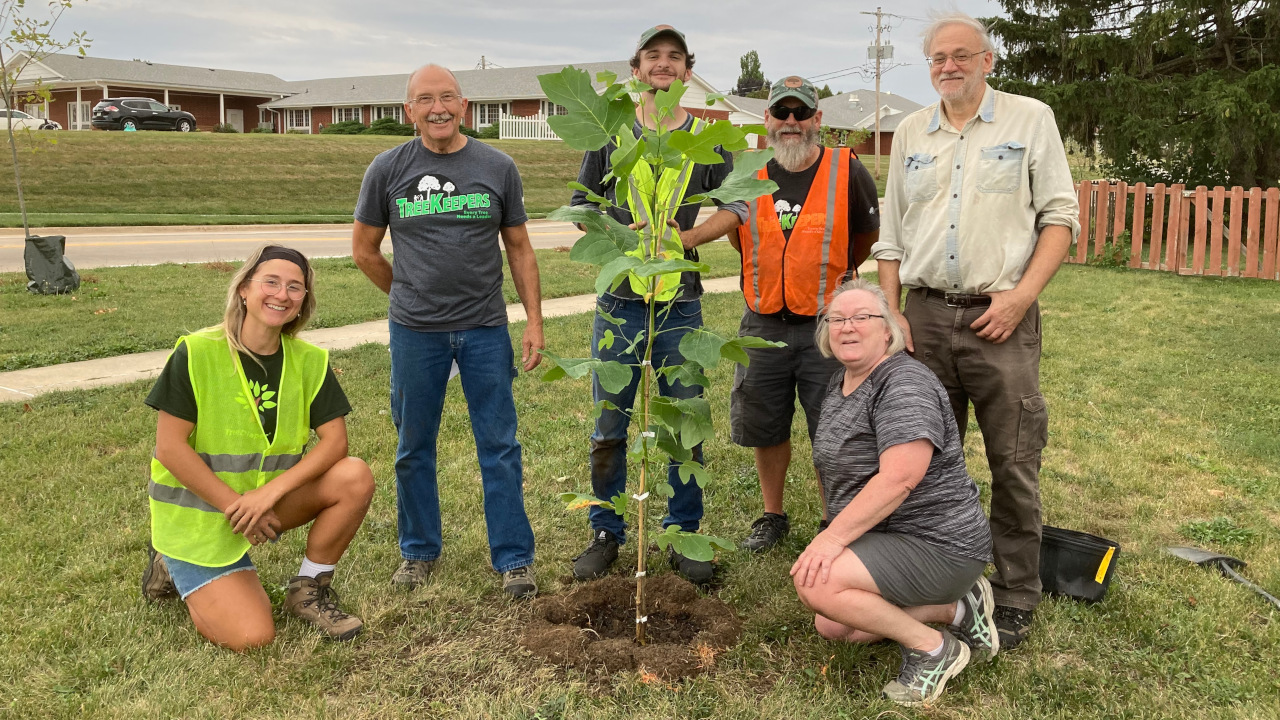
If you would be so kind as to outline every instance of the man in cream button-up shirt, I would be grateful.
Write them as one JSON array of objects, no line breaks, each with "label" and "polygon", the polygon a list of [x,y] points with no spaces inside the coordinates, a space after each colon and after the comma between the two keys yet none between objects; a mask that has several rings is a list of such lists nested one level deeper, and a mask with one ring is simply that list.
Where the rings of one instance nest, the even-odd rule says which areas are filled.
[{"label": "man in cream button-up shirt", "polygon": [[1037,298],[1056,271],[1079,228],[1077,199],[1061,139],[1051,108],[1036,100],[993,90],[984,82],[994,63],[992,45],[983,25],[971,17],[958,13],[939,17],[925,33],[924,47],[940,102],[906,117],[895,132],[880,239],[873,247],[881,284],[896,313],[902,287],[908,288],[906,305],[899,318],[908,329],[908,349],[938,375],[947,389],[960,433],[966,432],[970,400],[983,435],[992,477],[991,524],[996,572],[991,576],[1000,642],[1008,650],[1025,638],[1041,591],[1038,573],[1041,524],[1038,480],[1041,452],[1047,440],[1047,409],[1039,388],[1040,318]]}]

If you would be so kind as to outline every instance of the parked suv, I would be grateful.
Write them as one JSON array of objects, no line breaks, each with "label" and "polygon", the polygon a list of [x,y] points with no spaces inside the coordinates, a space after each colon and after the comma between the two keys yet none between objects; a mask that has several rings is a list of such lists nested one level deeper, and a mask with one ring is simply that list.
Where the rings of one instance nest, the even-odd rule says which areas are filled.
[{"label": "parked suv", "polygon": [[175,130],[182,132],[189,132],[196,129],[195,117],[191,113],[173,109],[153,99],[141,97],[105,98],[93,107],[91,123],[95,129]]}]

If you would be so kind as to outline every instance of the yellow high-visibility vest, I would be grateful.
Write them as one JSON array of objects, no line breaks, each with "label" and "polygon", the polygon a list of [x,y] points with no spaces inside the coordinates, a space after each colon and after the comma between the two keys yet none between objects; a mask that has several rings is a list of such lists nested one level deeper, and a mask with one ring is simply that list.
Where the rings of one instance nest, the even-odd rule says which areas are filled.
[{"label": "yellow high-visibility vest", "polygon": [[[269,443],[258,415],[257,404],[244,373],[238,353],[230,347],[221,328],[211,328],[180,338],[175,345],[187,344],[188,368],[199,417],[187,442],[210,469],[233,490],[241,494],[260,487],[301,461],[310,433],[310,406],[327,375],[328,351],[283,335],[284,360],[276,396],[276,428],[273,441]],[[166,556],[201,566],[220,567],[237,561],[251,545],[243,535],[235,534],[222,512],[189,490],[153,456],[148,487],[153,548]]]}]

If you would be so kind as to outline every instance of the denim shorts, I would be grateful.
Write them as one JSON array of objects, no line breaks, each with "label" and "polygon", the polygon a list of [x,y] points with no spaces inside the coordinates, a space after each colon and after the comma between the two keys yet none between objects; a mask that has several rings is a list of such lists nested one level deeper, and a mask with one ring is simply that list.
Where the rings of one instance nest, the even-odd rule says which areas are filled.
[{"label": "denim shorts", "polygon": [[233,573],[247,570],[256,571],[256,568],[246,552],[240,559],[226,566],[214,567],[209,567],[197,565],[166,556],[162,556],[175,587],[183,601],[192,593],[213,581]]}]

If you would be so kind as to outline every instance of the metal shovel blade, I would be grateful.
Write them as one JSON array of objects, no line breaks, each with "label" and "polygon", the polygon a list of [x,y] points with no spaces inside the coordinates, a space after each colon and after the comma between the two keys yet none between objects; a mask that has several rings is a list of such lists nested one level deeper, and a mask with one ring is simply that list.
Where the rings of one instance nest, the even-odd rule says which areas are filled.
[{"label": "metal shovel blade", "polygon": [[1175,556],[1203,567],[1218,569],[1226,577],[1254,591],[1280,610],[1280,600],[1268,593],[1262,588],[1239,575],[1235,570],[1244,568],[1247,564],[1238,558],[1191,547],[1167,547],[1166,551]]}]

